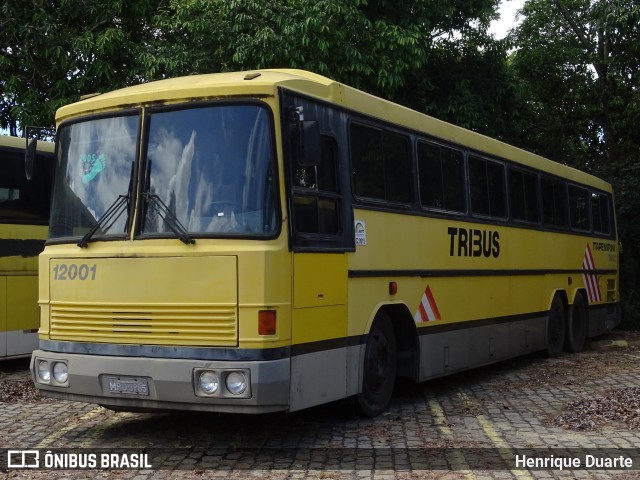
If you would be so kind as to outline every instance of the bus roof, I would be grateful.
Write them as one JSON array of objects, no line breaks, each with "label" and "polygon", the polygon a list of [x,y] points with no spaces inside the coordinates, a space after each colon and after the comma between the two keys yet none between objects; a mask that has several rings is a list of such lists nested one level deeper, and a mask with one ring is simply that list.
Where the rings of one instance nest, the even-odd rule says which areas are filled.
[{"label": "bus roof", "polygon": [[[22,152],[24,152],[28,141],[24,138],[6,135],[0,135],[0,147]],[[54,143],[47,141],[38,141],[37,146],[37,151],[42,152],[54,153]]]},{"label": "bus roof", "polygon": [[372,117],[420,132],[425,132],[431,137],[462,146],[478,152],[515,162],[606,191],[612,192],[610,184],[589,174],[534,154],[492,138],[437,119],[313,73],[294,69],[261,70],[195,75],[155,81],[133,86],[94,96],[59,109],[56,115],[57,124],[77,116],[145,105],[173,103],[227,97],[258,97],[275,96],[279,86],[283,88],[325,101],[345,109],[359,112]]}]

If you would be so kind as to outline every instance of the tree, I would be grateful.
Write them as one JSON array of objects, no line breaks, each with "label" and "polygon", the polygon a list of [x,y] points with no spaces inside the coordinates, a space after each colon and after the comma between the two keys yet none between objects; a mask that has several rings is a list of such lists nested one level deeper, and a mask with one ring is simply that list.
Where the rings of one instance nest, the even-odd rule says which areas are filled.
[{"label": "tree", "polygon": [[[203,0],[80,0],[34,1],[6,0],[0,7],[0,83],[3,93],[0,103],[0,127],[15,129],[20,125],[35,124],[53,125],[54,110],[84,94],[109,90],[142,81],[195,73],[282,67],[308,69],[389,99],[398,101],[462,125],[495,133],[514,122],[502,121],[502,112],[509,106],[510,89],[499,86],[504,77],[504,47],[486,34],[488,23],[494,16],[499,0]],[[451,101],[442,102],[441,87],[451,94]]]},{"label": "tree", "polygon": [[131,2],[123,0],[60,0],[56,1],[36,0],[29,2],[18,0],[4,0],[0,6],[0,126],[15,134],[19,127],[30,125],[53,126],[55,109],[77,99],[80,95],[127,85],[142,80],[144,54],[155,34],[150,21],[162,0],[138,0]]},{"label": "tree", "polygon": [[461,32],[460,37],[451,38],[441,44],[436,44],[429,52],[423,68],[412,72],[408,75],[402,88],[394,99],[400,103],[449,122],[503,140],[511,140],[517,136],[513,128],[518,123],[514,120],[520,115],[520,103],[515,76],[506,63],[508,45],[489,36],[484,29],[475,29]]},{"label": "tree", "polygon": [[[494,17],[498,0],[369,0],[244,0],[172,0],[156,19],[163,36],[148,68],[156,76],[173,76],[177,74],[285,67],[307,69],[372,93],[450,118],[454,110],[458,110],[461,117],[472,115],[461,110],[471,108],[479,115],[486,103],[471,104],[461,101],[456,108],[438,103],[434,98],[442,96],[434,91],[435,85],[456,82],[446,72],[461,73],[466,59],[473,59],[475,66],[484,71],[467,82],[467,87],[485,80],[504,58],[496,54],[498,44],[485,33],[489,22]],[[434,96],[432,101],[416,98],[422,95]],[[482,96],[483,88],[475,88],[475,96]],[[437,69],[432,68],[431,62],[439,64]],[[481,55],[483,49],[490,53]]]},{"label": "tree", "polygon": [[640,116],[640,43],[640,8],[637,1],[607,0],[528,0],[523,9],[524,20],[514,34],[514,43],[518,49],[512,59],[513,68],[523,85],[522,92],[526,92],[526,103],[529,113],[522,117],[528,119],[528,125],[520,125],[518,130],[522,132],[521,145],[555,160],[588,170],[612,182],[617,196],[619,234],[624,247],[621,265],[621,279],[623,294],[639,300],[634,315],[640,316],[640,250],[636,240],[640,234],[637,212],[640,208],[640,133],[637,127]]}]

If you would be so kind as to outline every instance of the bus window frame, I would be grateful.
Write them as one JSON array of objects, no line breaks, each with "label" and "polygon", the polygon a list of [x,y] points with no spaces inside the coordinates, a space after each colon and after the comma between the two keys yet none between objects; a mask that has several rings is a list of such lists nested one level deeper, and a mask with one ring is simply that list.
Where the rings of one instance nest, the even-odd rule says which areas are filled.
[{"label": "bus window frame", "polygon": [[[467,173],[466,177],[467,183],[467,191],[469,207],[469,213],[472,218],[482,219],[485,223],[508,224],[510,219],[510,204],[508,194],[507,161],[482,154],[471,150],[465,151]],[[483,213],[475,213],[473,207],[473,200],[471,176],[471,157],[485,162],[485,172],[488,164],[492,163],[502,167],[502,190],[504,210],[504,216],[500,216]],[[489,196],[491,192],[487,190]],[[488,172],[487,177],[488,180]]]},{"label": "bus window frame", "polygon": [[[540,172],[532,169],[521,166],[512,162],[506,163],[507,169],[506,175],[507,177],[507,199],[509,210],[509,223],[524,228],[534,228],[541,229],[543,224],[541,200]],[[510,176],[511,172],[532,175],[534,178],[536,191],[535,206],[537,213],[538,221],[531,221],[523,219],[517,219],[513,217],[513,206],[511,200],[511,189]]]},{"label": "bus window frame", "polygon": [[[133,174],[129,187],[132,191],[128,192],[130,197],[129,204],[128,218],[126,224],[126,232],[121,234],[101,235],[94,234],[91,238],[92,241],[118,241],[129,238],[133,222],[135,206],[135,193],[138,182],[138,159],[140,151],[140,137],[139,133],[142,126],[143,107],[137,108],[128,108],[86,115],[61,122],[56,130],[54,160],[54,168],[52,180],[49,225],[50,232],[53,213],[52,207],[56,184],[57,173],[60,168],[61,156],[62,154],[59,147],[60,141],[60,135],[64,128],[89,121],[98,120],[122,116],[138,116],[138,120],[136,144],[135,151],[137,152],[133,161],[134,165]],[[75,243],[84,236],[83,235],[59,237],[51,239],[49,234],[44,246]]]},{"label": "bus window frame", "polygon": [[[154,105],[144,106],[142,114],[143,128],[138,141],[143,142],[138,163],[141,173],[146,170],[147,163],[148,143],[150,123],[149,119],[152,114],[223,106],[256,106],[265,111],[268,117],[271,148],[271,166],[273,170],[274,198],[273,198],[275,214],[273,231],[263,234],[251,234],[227,232],[216,233],[198,232],[187,231],[190,236],[195,239],[240,239],[264,241],[278,238],[282,231],[282,216],[280,188],[280,175],[278,163],[274,112],[270,105],[263,101],[249,97],[234,99],[218,99],[198,101],[185,101],[168,105]],[[137,240],[162,239],[177,239],[176,235],[171,232],[147,233],[141,231],[145,204],[142,196],[148,192],[142,191],[147,187],[141,183],[145,181],[143,177],[136,185],[140,196],[135,202],[136,216],[133,237]]]},{"label": "bus window frame", "polygon": [[[569,197],[568,193],[567,180],[545,172],[543,172],[539,175],[540,191],[540,195],[542,219],[543,225],[546,230],[564,232],[571,231],[569,220]],[[562,224],[549,223],[545,217],[545,210],[544,205],[545,197],[543,189],[543,181],[547,180],[553,183],[558,183],[561,185],[563,192],[563,200],[564,208],[563,215],[564,219]],[[554,196],[555,194],[555,186],[554,188]],[[554,207],[555,205],[555,198],[554,200]]]},{"label": "bus window frame", "polygon": [[[615,238],[615,231],[616,231],[614,219],[615,219],[614,197],[611,193],[592,188],[587,187],[589,190],[589,210],[590,214],[592,231],[591,232],[594,236],[598,236],[608,238]],[[593,196],[594,194],[598,195],[606,199],[606,223],[608,228],[607,232],[596,230],[593,213]]]},{"label": "bus window frame", "polygon": [[[290,190],[291,200],[292,226],[293,230],[292,234],[302,240],[308,240],[311,244],[315,241],[330,241],[339,239],[344,236],[344,225],[342,209],[343,195],[340,185],[341,183],[341,177],[338,165],[338,145],[336,139],[331,135],[321,132],[320,135],[321,139],[320,141],[321,149],[325,142],[329,145],[333,159],[333,183],[336,191],[306,187],[294,184],[293,170],[290,175],[291,181]],[[318,200],[327,199],[334,201],[336,206],[336,223],[337,229],[335,233],[311,232],[299,230],[297,224],[297,215],[295,197],[304,198],[310,198]],[[290,168],[294,169],[296,164],[302,168],[317,168],[322,164],[311,166],[301,165],[293,156],[290,162]],[[316,169],[315,174],[317,180],[318,174]],[[320,158],[324,158],[322,154]]]},{"label": "bus window frame", "polygon": [[[566,182],[567,184],[568,213],[569,219],[569,227],[571,231],[582,233],[593,233],[593,221],[591,209],[591,189],[585,186],[580,185],[573,182]],[[587,198],[586,205],[586,219],[589,226],[585,229],[573,225],[574,220],[572,214],[572,206],[571,189],[583,190],[586,194]]]},{"label": "bus window frame", "polygon": [[[417,193],[417,203],[421,211],[426,213],[430,216],[444,215],[448,217],[469,217],[470,213],[470,201],[468,193],[468,186],[469,182],[467,164],[467,151],[461,147],[432,139],[419,136],[414,140],[415,148],[414,152],[416,175]],[[464,197],[464,211],[459,211],[442,208],[438,208],[425,205],[422,201],[422,191],[420,177],[421,168],[420,167],[420,159],[418,149],[421,143],[426,145],[444,148],[460,153],[462,162],[462,170]]]},{"label": "bus window frame", "polygon": [[[282,161],[284,176],[284,186],[287,214],[287,223],[289,250],[295,253],[342,253],[355,251],[355,241],[353,229],[353,206],[352,189],[348,172],[350,164],[347,147],[348,143],[344,117],[349,112],[334,104],[290,90],[280,87],[278,90],[279,98],[281,139],[283,156]],[[295,189],[292,177],[293,162],[297,161],[291,145],[288,140],[292,127],[286,114],[291,108],[303,106],[305,120],[317,121],[320,131],[320,135],[331,139],[335,148],[335,179],[337,192],[334,197],[339,199],[338,219],[340,223],[338,234],[330,235],[314,233],[297,232],[295,225],[293,198]]]},{"label": "bus window frame", "polygon": [[[204,108],[213,104],[256,105],[266,111],[270,122],[269,133],[271,141],[271,148],[274,190],[274,206],[275,210],[274,231],[264,235],[226,234],[214,234],[198,232],[188,232],[193,238],[227,238],[265,240],[271,240],[279,237],[282,230],[282,220],[279,171],[275,141],[275,127],[273,110],[268,104],[256,99],[248,98],[244,100],[210,100],[199,102],[184,102],[168,105],[153,105],[136,108],[117,110],[96,114],[92,114],[62,122],[57,130],[55,160],[55,168],[59,168],[58,137],[63,128],[77,123],[121,116],[138,115],[138,120],[136,144],[136,155],[134,159],[134,171],[131,185],[129,215],[126,234],[94,236],[92,240],[101,241],[116,241],[128,238],[133,230],[133,237],[137,240],[178,238],[173,234],[164,233],[150,235],[140,233],[140,214],[142,210],[142,191],[140,165],[146,166],[146,156],[148,145],[141,146],[142,139],[148,138],[149,121],[148,116],[159,111],[167,111],[182,110],[194,108]],[[81,235],[70,237],[47,238],[46,245],[75,243]]]},{"label": "bus window frame", "polygon": [[[49,225],[53,186],[53,179],[55,175],[55,163],[56,161],[55,152],[44,152],[41,150],[36,150],[34,159],[35,165],[34,176],[38,177],[45,176],[40,182],[42,186],[49,190],[43,196],[47,204],[46,214],[44,218],[34,219],[0,216],[0,224],[22,225],[45,226]],[[18,171],[24,175],[24,169],[25,149],[6,146],[2,151],[15,156],[19,165]],[[23,179],[25,186],[34,183],[34,177],[28,180],[25,174]]]},{"label": "bus window frame", "polygon": [[[380,208],[386,211],[403,212],[412,213],[415,209],[417,200],[416,187],[416,183],[413,179],[417,173],[415,163],[415,136],[410,130],[404,130],[382,122],[378,122],[359,116],[351,114],[346,126],[347,132],[347,148],[349,160],[350,172],[349,179],[351,187],[351,193],[355,205],[367,205],[376,208]],[[352,146],[353,145],[352,130],[351,128],[353,124],[380,131],[382,138],[386,132],[405,137],[408,144],[407,152],[409,156],[409,184],[407,185],[409,192],[409,201],[405,203],[380,198],[358,195],[356,191],[354,158]],[[382,150],[384,153],[384,144],[381,144]]]}]

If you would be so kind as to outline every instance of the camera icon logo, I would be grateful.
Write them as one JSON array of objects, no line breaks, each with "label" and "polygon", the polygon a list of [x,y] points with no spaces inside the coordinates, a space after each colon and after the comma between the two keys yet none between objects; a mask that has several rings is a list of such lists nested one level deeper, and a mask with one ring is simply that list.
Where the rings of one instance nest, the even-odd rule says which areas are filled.
[{"label": "camera icon logo", "polygon": [[39,455],[40,457],[40,452],[37,450],[8,450],[7,454],[8,458],[7,468],[39,468],[40,464]]}]

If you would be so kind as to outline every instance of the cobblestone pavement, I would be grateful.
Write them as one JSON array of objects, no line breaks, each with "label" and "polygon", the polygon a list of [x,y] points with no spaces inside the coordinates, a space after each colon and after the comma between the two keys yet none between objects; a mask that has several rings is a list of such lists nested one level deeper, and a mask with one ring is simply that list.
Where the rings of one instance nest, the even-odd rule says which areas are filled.
[{"label": "cobblestone pavement", "polygon": [[[590,348],[582,353],[550,359],[527,357],[417,385],[400,383],[387,413],[371,420],[356,416],[347,402],[339,402],[290,414],[251,416],[204,414],[146,414],[116,413],[94,405],[29,397],[0,403],[0,456],[7,455],[7,449],[43,449],[53,453],[98,454],[114,447],[119,453],[148,452],[153,468],[118,470],[48,470],[0,469],[0,478],[74,478],[133,479],[163,478],[371,479],[493,479],[610,478],[623,479],[640,478],[640,430],[620,419],[601,422],[591,431],[575,431],[560,426],[556,419],[573,400],[595,398],[612,390],[640,386],[640,348],[625,341],[606,339],[610,348]],[[526,456],[532,461],[559,461],[562,456],[579,460],[584,467],[588,454],[601,463],[605,457],[631,458],[632,470],[595,466],[580,469],[532,468],[515,463],[515,455]],[[0,385],[28,380],[28,361],[0,362]]]}]

